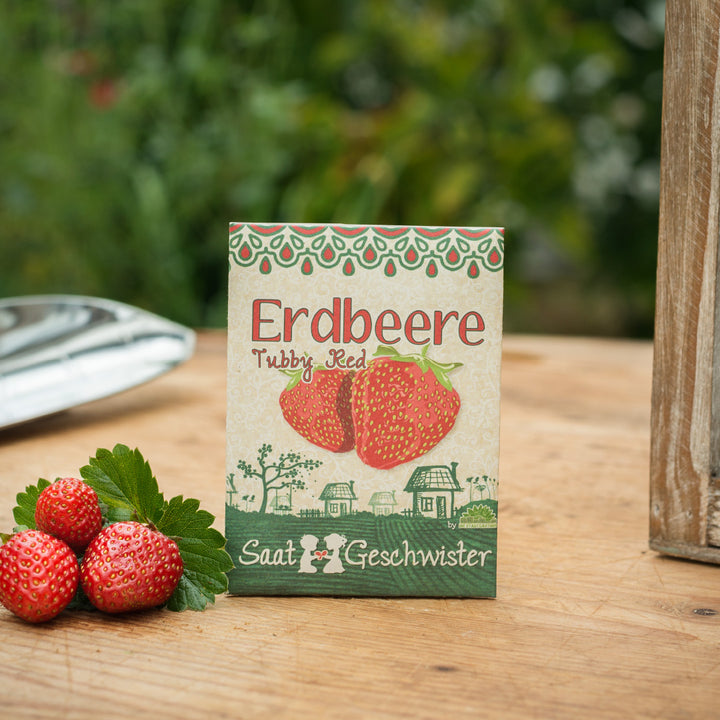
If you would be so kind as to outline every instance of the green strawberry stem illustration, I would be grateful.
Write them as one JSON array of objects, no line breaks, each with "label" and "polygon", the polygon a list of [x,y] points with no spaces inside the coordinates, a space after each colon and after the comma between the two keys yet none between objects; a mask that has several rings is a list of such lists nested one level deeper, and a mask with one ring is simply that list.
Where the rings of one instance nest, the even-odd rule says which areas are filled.
[{"label": "green strawberry stem illustration", "polygon": [[432,371],[438,382],[447,390],[452,390],[452,384],[448,376],[449,373],[457,368],[462,366],[462,363],[457,362],[449,363],[442,363],[427,357],[428,345],[424,345],[420,353],[404,354],[399,353],[394,347],[384,346],[379,346],[374,354],[375,357],[388,357],[393,360],[399,362],[413,362],[417,364],[423,372]]},{"label": "green strawberry stem illustration", "polygon": [[[303,375],[308,371],[302,366],[295,369],[285,369],[281,368],[279,371],[290,378],[289,382],[285,389],[287,391],[291,390],[301,382]],[[314,364],[311,369],[312,374],[325,370],[326,370],[325,366],[321,364]]]},{"label": "green strawberry stem illustration", "polygon": [[300,382],[302,374],[302,370],[300,369],[291,370],[285,369],[280,369],[280,372],[288,376],[290,380],[285,390],[289,390],[296,386]]}]

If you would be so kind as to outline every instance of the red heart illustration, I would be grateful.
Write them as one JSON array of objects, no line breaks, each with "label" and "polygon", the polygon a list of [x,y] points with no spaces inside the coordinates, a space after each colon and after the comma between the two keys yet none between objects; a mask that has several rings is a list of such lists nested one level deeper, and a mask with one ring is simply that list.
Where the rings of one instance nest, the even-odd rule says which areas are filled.
[{"label": "red heart illustration", "polygon": [[328,554],[328,550],[317,550],[313,553],[318,559],[322,559]]}]

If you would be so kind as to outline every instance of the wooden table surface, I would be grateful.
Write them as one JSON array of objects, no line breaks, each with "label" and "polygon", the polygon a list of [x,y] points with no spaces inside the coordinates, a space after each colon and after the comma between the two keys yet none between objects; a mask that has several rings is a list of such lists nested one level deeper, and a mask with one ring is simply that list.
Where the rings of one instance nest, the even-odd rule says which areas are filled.
[{"label": "wooden table surface", "polygon": [[[510,336],[504,342],[497,600],[220,597],[205,613],[154,611],[120,617],[69,611],[47,625],[29,626],[0,607],[0,716],[10,718],[414,718],[720,718],[720,567],[661,557],[648,549],[648,462],[652,345],[646,342]],[[121,442],[140,449],[150,462],[166,495],[196,496],[222,525],[224,496],[225,334],[201,333],[196,354],[187,364],[145,386],[41,421],[0,432],[0,528],[11,528],[15,494],[40,477],[75,475],[97,448]]]}]

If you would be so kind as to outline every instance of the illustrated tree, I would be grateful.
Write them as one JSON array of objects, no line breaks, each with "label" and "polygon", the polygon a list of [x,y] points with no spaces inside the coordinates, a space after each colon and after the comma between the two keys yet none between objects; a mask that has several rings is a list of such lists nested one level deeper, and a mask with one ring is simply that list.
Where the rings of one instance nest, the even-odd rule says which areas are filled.
[{"label": "illustrated tree", "polygon": [[275,462],[270,461],[273,449],[271,444],[265,443],[259,447],[255,465],[242,459],[238,461],[237,468],[243,473],[243,477],[248,479],[255,478],[262,483],[262,501],[259,509],[259,513],[266,513],[269,491],[273,489],[280,490],[285,488],[294,489],[305,489],[305,483],[302,476],[321,466],[322,461],[304,457],[301,453],[289,452],[280,454]]},{"label": "illustrated tree", "polygon": [[488,476],[482,476],[488,493],[488,499],[493,500],[497,500],[498,482],[497,478],[492,478]]},{"label": "illustrated tree", "polygon": [[465,478],[467,479],[464,481],[469,484],[470,500],[471,503],[474,499],[474,490],[480,490],[480,499],[482,499],[482,491],[486,488],[479,476]]},{"label": "illustrated tree", "polygon": [[465,482],[469,485],[470,497],[471,503],[474,499],[474,490],[479,490],[479,500],[485,499],[484,498],[485,493],[487,493],[487,499],[497,499],[497,480],[486,475],[483,475],[482,478],[478,476],[465,478]]}]

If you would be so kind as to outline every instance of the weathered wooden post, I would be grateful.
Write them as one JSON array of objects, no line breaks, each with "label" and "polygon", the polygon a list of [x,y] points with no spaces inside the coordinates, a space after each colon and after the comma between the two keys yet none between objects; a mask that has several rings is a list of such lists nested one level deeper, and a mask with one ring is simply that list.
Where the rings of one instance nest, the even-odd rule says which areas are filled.
[{"label": "weathered wooden post", "polygon": [[718,260],[720,225],[720,6],[717,0],[667,0],[662,137],[662,152],[655,344],[652,403],[650,546],[659,552],[720,564],[720,291],[720,264]]}]

